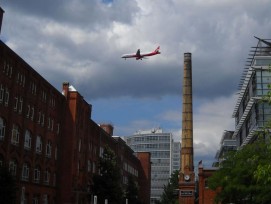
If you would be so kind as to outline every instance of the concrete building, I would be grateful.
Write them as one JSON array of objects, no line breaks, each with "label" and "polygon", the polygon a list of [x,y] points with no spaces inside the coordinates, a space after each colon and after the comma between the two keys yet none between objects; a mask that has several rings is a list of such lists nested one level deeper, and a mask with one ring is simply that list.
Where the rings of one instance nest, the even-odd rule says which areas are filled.
[{"label": "concrete building", "polygon": [[104,124],[100,125],[96,124],[91,118],[92,106],[88,104],[76,89],[67,82],[63,83],[62,93],[56,89],[4,43],[0,40],[0,161],[0,165],[6,165],[14,177],[17,185],[17,203],[53,204],[80,203],[91,203],[93,199],[93,174],[99,174],[98,161],[106,144],[115,152],[121,172],[123,189],[125,189],[128,175],[133,176],[139,188],[139,199],[146,204],[150,204],[150,154],[145,152],[139,153],[135,155],[133,150],[121,139],[112,137],[113,133],[113,126]]},{"label": "concrete building", "polygon": [[180,163],[181,163],[180,159],[181,143],[179,142],[175,142],[174,140],[172,150],[172,172],[177,171],[181,170],[180,169]]},{"label": "concrete building", "polygon": [[237,148],[236,140],[237,139],[233,138],[233,131],[224,131],[224,132],[221,138],[219,150],[217,152],[215,158],[217,159],[218,165],[217,165],[218,167],[219,163],[223,161],[225,154],[226,154],[230,151],[235,151]]},{"label": "concrete building", "polygon": [[136,132],[133,136],[124,137],[128,145],[136,152],[150,152],[151,156],[151,203],[155,203],[155,201],[159,200],[164,190],[164,185],[167,185],[168,182],[173,169],[172,168],[172,157],[173,139],[171,133],[164,133],[161,128],[157,129]]},{"label": "concrete building", "polygon": [[238,99],[234,109],[233,116],[235,119],[235,130],[233,134],[233,138],[236,138],[238,147],[251,143],[256,139],[255,131],[265,126],[267,122],[271,119],[271,106],[266,102],[261,102],[262,97],[266,95],[270,89],[268,86],[271,81],[271,74],[270,70],[271,60],[271,44],[270,40],[266,40],[257,38],[258,42],[256,46],[251,48],[253,49],[250,52],[246,67],[245,67],[242,78],[240,84],[240,90]]}]

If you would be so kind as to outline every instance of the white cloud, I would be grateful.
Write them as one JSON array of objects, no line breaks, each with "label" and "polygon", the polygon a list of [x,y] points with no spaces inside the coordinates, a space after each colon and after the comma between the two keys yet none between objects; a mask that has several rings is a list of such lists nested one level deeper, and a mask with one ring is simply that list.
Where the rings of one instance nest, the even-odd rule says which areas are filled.
[{"label": "white cloud", "polygon": [[[107,98],[114,98],[116,103],[123,103],[118,99],[125,97],[140,100],[145,104],[150,103],[150,108],[155,109],[155,116],[144,114],[141,107],[136,107],[138,112],[143,112],[139,117],[123,124],[117,121],[111,121],[121,129],[118,134],[137,129],[149,129],[161,122],[166,122],[164,128],[172,130],[177,139],[181,133],[180,126],[181,110],[176,110],[167,103],[159,104],[162,108],[154,105],[160,98],[173,97],[175,101],[177,96],[181,95],[183,52],[192,52],[193,76],[193,88],[195,101],[194,118],[194,131],[195,155],[210,155],[215,153],[224,129],[233,129],[234,120],[230,117],[235,104],[234,97],[230,95],[236,91],[240,76],[250,47],[255,45],[257,41],[253,36],[270,38],[271,28],[270,0],[222,0],[218,1],[212,0],[158,0],[154,1],[144,0],[129,1],[125,0],[115,0],[108,5],[99,0],[87,1],[62,0],[56,1],[48,0],[43,2],[32,0],[3,1],[2,6],[5,12],[1,34],[1,38],[17,53],[46,79],[57,88],[64,81],[68,81],[76,86],[86,99],[110,101]],[[134,52],[139,48],[143,51],[153,50],[157,45],[161,46],[161,55],[155,56],[145,61],[124,60],[119,57],[125,53]],[[120,108],[120,112],[128,112],[134,109],[130,107],[125,110]],[[105,121],[109,117],[108,113],[103,115]],[[141,100],[145,98],[153,98],[148,101]],[[108,107],[112,105],[109,101]]]},{"label": "white cloud", "polygon": [[220,141],[224,130],[234,130],[234,120],[231,116],[233,112],[234,106],[236,102],[236,95],[233,95],[229,97],[220,97],[215,99],[211,101],[205,102],[198,107],[194,114],[194,136],[195,154],[205,156],[203,155],[208,155],[213,154],[213,158],[215,156],[215,152],[218,150]]}]

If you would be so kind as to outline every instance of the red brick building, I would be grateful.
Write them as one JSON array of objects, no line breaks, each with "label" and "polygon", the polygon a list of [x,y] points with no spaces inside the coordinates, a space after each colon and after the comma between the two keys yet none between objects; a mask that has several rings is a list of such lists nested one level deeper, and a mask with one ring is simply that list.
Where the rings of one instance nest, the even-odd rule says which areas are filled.
[{"label": "red brick building", "polygon": [[104,146],[108,145],[116,153],[121,171],[124,188],[127,181],[128,175],[133,175],[139,187],[140,193],[140,198],[144,203],[148,204],[150,199],[150,153],[143,153],[137,157],[121,138],[113,137],[113,126],[104,124],[100,126],[91,119],[92,106],[86,102],[79,92],[67,83],[63,83],[62,94],[57,90],[0,40],[0,165],[7,165],[16,179],[18,188],[16,203],[21,203],[22,199],[26,203],[36,204],[47,203],[67,204],[72,203],[91,203],[92,193],[92,175],[98,172],[98,161],[103,151]]},{"label": "red brick building", "polygon": [[211,177],[214,172],[218,170],[218,168],[214,167],[208,168],[204,168],[201,161],[198,168],[198,169],[199,185],[198,192],[199,190],[199,198],[198,196],[199,202],[197,203],[202,204],[214,204],[215,202],[215,200],[216,192],[208,188],[208,178]]}]

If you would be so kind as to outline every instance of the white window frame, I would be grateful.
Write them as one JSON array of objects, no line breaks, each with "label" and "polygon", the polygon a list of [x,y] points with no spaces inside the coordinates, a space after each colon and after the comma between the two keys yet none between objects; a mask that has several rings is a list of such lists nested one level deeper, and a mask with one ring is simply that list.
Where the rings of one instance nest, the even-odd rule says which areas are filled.
[{"label": "white window frame", "polygon": [[41,136],[38,135],[36,139],[36,145],[35,150],[36,148],[36,153],[37,153],[41,154],[42,152],[42,140]]},{"label": "white window frame", "polygon": [[31,111],[31,116],[30,117],[33,122],[34,117],[34,113],[35,111],[34,106],[32,106]]},{"label": "white window frame", "polygon": [[30,168],[28,164],[26,163],[24,163],[22,169],[22,180],[24,181],[28,181],[29,179],[29,170]]},{"label": "white window frame", "polygon": [[43,128],[44,124],[45,116],[43,112],[42,114],[41,121],[41,125]]},{"label": "white window frame", "polygon": [[18,108],[18,96],[15,96],[14,99],[14,111],[16,112]]},{"label": "white window frame", "polygon": [[49,195],[45,194],[43,196],[43,204],[48,204],[48,196]]},{"label": "white window frame", "polygon": [[11,160],[9,163],[9,172],[10,172],[12,176],[16,176],[17,170],[17,162],[15,160]]},{"label": "white window frame", "polygon": [[18,145],[19,143],[19,139],[20,135],[19,128],[17,125],[13,124],[12,134],[11,139],[11,143],[15,145]]},{"label": "white window frame", "polygon": [[35,183],[39,183],[40,181],[40,177],[41,171],[39,167],[37,165],[34,170],[34,176],[33,174],[34,180]]},{"label": "white window frame", "polygon": [[19,111],[18,111],[20,115],[22,113],[23,103],[23,97],[20,97],[19,104]]},{"label": "white window frame", "polygon": [[29,104],[28,103],[27,108],[26,118],[29,118],[30,114],[30,109],[31,109]]},{"label": "white window frame", "polygon": [[4,87],[1,83],[0,88],[0,103],[3,103],[4,99],[5,91]]},{"label": "white window frame", "polygon": [[55,157],[55,160],[57,160],[58,156],[58,149],[56,145],[55,150],[55,155],[54,153]]},{"label": "white window frame", "polygon": [[26,130],[25,133],[24,144],[24,148],[27,149],[31,149],[31,142],[32,136],[30,131],[28,130]]},{"label": "white window frame", "polygon": [[40,124],[41,122],[41,111],[38,112],[38,117],[37,124]]},{"label": "white window frame", "polygon": [[5,96],[4,105],[7,106],[8,106],[9,100],[9,91],[7,87],[5,90]]},{"label": "white window frame", "polygon": [[49,140],[48,139],[46,146],[46,156],[50,158],[52,153],[52,142]]},{"label": "white window frame", "polygon": [[4,140],[5,134],[5,123],[4,119],[0,117],[0,140]]},{"label": "white window frame", "polygon": [[33,204],[39,204],[39,197],[37,196],[33,196],[32,201]]},{"label": "white window frame", "polygon": [[48,185],[49,185],[50,179],[50,172],[48,168],[47,167],[44,173],[44,183]]}]

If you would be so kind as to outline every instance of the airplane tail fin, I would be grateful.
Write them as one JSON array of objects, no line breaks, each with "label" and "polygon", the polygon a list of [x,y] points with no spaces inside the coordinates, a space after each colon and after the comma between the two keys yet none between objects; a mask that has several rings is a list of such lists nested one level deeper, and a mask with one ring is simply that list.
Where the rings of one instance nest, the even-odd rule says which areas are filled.
[{"label": "airplane tail fin", "polygon": [[158,46],[155,50],[154,52],[157,53],[161,54],[160,53],[159,49],[160,51],[160,46]]}]

